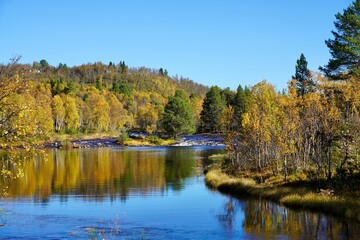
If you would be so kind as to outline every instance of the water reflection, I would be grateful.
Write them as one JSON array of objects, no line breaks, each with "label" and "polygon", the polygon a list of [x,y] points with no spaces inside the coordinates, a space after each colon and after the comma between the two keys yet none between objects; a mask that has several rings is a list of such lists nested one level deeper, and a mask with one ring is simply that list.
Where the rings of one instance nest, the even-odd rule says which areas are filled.
[{"label": "water reflection", "polygon": [[[145,230],[150,238],[161,239],[304,239],[356,239],[360,234],[360,225],[321,215],[303,211],[294,211],[261,199],[238,199],[207,190],[203,181],[202,168],[207,156],[223,150],[203,147],[175,148],[141,148],[49,150],[46,156],[38,155],[29,158],[18,152],[14,156],[0,155],[0,169],[9,171],[0,178],[0,187],[5,187],[9,196],[0,200],[0,208],[6,209],[0,215],[0,238],[17,238],[21,236],[32,236],[38,239],[55,234],[59,238],[89,238],[90,232],[98,237],[104,234],[111,240],[113,236],[134,239],[134,233],[141,235]],[[10,161],[15,158],[20,161]],[[15,177],[9,177],[9,172]]]},{"label": "water reflection", "polygon": [[[193,176],[197,159],[203,155],[209,155],[210,151],[198,151],[194,148],[138,148],[121,149],[100,148],[96,149],[50,150],[46,156],[36,156],[31,159],[23,159],[18,162],[18,167],[24,175],[20,178],[10,179],[0,178],[0,184],[7,187],[8,197],[24,197],[33,198],[37,201],[47,202],[51,195],[58,195],[64,202],[69,195],[98,200],[109,197],[113,200],[117,198],[124,200],[130,195],[136,195],[143,196],[157,194],[163,194],[169,189],[177,191],[183,189],[185,179]],[[7,168],[6,161],[0,161],[0,169]],[[12,167],[6,170],[15,172],[19,170]]]},{"label": "water reflection", "polygon": [[248,235],[261,239],[272,239],[276,238],[285,239],[291,238],[292,239],[356,239],[360,234],[360,224],[356,223],[351,223],[321,214],[304,211],[295,211],[265,200],[259,199],[243,199],[239,200],[230,196],[228,200],[224,205],[224,211],[216,216],[219,222],[227,231],[232,230],[235,222],[239,217],[243,213],[242,227]]}]

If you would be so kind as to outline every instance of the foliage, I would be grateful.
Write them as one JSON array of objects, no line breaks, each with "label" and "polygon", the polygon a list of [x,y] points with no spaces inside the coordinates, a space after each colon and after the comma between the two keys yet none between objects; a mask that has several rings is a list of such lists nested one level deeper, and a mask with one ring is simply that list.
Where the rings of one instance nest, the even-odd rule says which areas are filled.
[{"label": "foliage", "polygon": [[153,144],[158,146],[163,145],[164,141],[163,139],[157,136],[151,135],[149,136],[148,137],[147,135],[146,140]]},{"label": "foliage", "polygon": [[314,91],[314,86],[315,84],[311,77],[311,73],[309,69],[307,67],[308,63],[304,55],[305,54],[301,54],[299,59],[297,60],[297,64],[295,68],[295,76],[292,76],[292,78],[295,82],[295,86],[297,90],[297,94],[302,96],[307,93],[310,92]]},{"label": "foliage", "polygon": [[[319,75],[314,75],[317,83],[316,87],[317,91],[307,92],[303,95],[298,95],[296,86],[290,83],[288,95],[276,93],[273,87],[266,82],[262,82],[251,88],[246,100],[245,111],[242,115],[242,126],[240,130],[228,130],[226,136],[227,149],[230,157],[225,166],[225,171],[232,174],[236,174],[240,171],[245,170],[264,172],[268,172],[273,176],[282,176],[286,181],[290,175],[307,173],[306,178],[319,180],[324,178],[330,180],[334,177],[336,173],[344,175],[350,174],[346,169],[350,168],[353,174],[359,172],[359,155],[359,144],[360,116],[359,85],[356,79],[345,82],[332,82]],[[262,177],[259,181],[266,181]]]},{"label": "foliage", "polygon": [[61,141],[60,144],[60,148],[71,148],[72,146],[72,142],[69,140],[63,140],[65,141]]},{"label": "foliage", "polygon": [[[108,131],[118,131],[122,128],[145,131],[150,133],[163,131],[162,118],[164,111],[164,107],[171,96],[178,90],[183,89],[187,96],[192,95],[191,101],[187,100],[192,117],[187,131],[181,131],[188,133],[193,132],[193,120],[199,125],[200,114],[203,98],[208,88],[183,77],[170,77],[165,69],[161,71],[145,68],[130,68],[122,61],[118,64],[113,63],[106,65],[99,62],[92,64],[84,64],[80,66],[68,67],[61,62],[58,67],[51,66],[45,59],[31,64],[18,64],[19,57],[11,60],[9,64],[0,66],[0,141],[3,146],[17,142],[32,142],[49,138],[53,133],[92,133]],[[192,108],[196,109],[196,116],[193,112]]]},{"label": "foliage", "polygon": [[201,113],[200,115],[201,123],[200,128],[200,132],[217,133],[222,132],[222,127],[220,123],[220,119],[223,111],[226,105],[225,101],[221,95],[221,90],[218,86],[213,86],[206,94],[203,104],[203,108]]},{"label": "foliage", "polygon": [[234,98],[234,106],[233,104],[234,110],[234,117],[233,122],[234,130],[240,130],[242,125],[242,116],[245,111],[245,109],[247,97],[248,96],[250,92],[248,88],[247,87],[243,88],[240,84],[237,89],[237,91]]},{"label": "foliage", "polygon": [[334,38],[326,40],[325,42],[329,49],[332,56],[327,65],[320,68],[326,75],[331,77],[334,79],[342,79],[347,78],[347,74],[356,77],[360,77],[360,47],[359,43],[360,31],[359,33],[360,25],[360,0],[355,0],[350,6],[341,13],[336,13],[336,20],[334,23],[336,31],[332,31]]},{"label": "foliage", "polygon": [[163,120],[162,124],[165,131],[168,134],[175,137],[179,134],[190,134],[195,132],[195,122],[194,111],[191,106],[189,98],[184,91],[177,90],[174,96],[168,98],[168,102],[165,106],[163,116],[162,115]]}]

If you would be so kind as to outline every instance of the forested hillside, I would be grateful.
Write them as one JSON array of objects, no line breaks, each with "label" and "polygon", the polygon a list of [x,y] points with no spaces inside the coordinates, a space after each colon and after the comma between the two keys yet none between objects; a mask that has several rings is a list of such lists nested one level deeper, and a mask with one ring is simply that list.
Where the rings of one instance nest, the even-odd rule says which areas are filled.
[{"label": "forested hillside", "polygon": [[130,68],[124,62],[104,64],[100,62],[71,67],[61,63],[57,66],[52,66],[45,60],[31,64],[19,64],[19,58],[11,60],[9,64],[0,65],[0,139],[3,144],[21,140],[31,141],[46,138],[54,133],[88,133],[110,131],[118,131],[122,129],[145,131],[151,133],[155,131],[162,131],[162,117],[168,98],[173,96],[177,90],[182,90],[190,101],[190,105],[194,110],[195,114],[193,118],[198,120],[202,105],[204,94],[208,91],[208,87],[196,83],[191,80],[180,77],[170,77],[165,69],[156,70],[143,67],[137,68]]}]

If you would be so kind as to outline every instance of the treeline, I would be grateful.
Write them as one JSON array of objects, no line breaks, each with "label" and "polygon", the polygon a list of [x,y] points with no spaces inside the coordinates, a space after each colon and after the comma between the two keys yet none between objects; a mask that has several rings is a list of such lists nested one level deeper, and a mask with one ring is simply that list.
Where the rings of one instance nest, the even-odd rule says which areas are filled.
[{"label": "treeline", "polygon": [[[351,79],[341,82],[330,81],[320,75],[315,75],[314,80],[315,84],[311,91],[301,95],[298,88],[294,87],[296,79],[290,84],[288,94],[277,93],[272,85],[264,81],[250,88],[245,100],[245,110],[241,116],[241,130],[234,130],[230,124],[227,134],[227,147],[231,157],[224,166],[225,170],[233,174],[248,170],[266,173],[270,176],[282,176],[286,179],[290,175],[296,175],[300,178],[332,178],[335,172],[340,176],[344,177],[359,171],[360,135],[360,85],[358,80]],[[234,111],[231,106],[226,109],[230,116],[234,116]]]},{"label": "treeline", "polygon": [[226,145],[229,157],[222,165],[224,171],[236,175],[250,171],[260,173],[264,178],[277,177],[287,179],[290,175],[299,179],[330,179],[334,176],[346,178],[359,172],[360,136],[360,87],[359,78],[351,74],[341,80],[334,80],[321,74],[308,71],[306,57],[302,54],[297,62],[295,75],[288,85],[288,91],[278,92],[269,82],[263,81],[251,87],[239,87],[235,93],[228,89],[222,90],[215,86],[210,88],[204,99],[200,120],[199,130],[203,132],[220,133],[226,133]]},{"label": "treeline", "polygon": [[[360,71],[359,42],[360,0],[356,0],[346,9],[341,13],[336,14],[335,29],[332,33],[334,38],[325,41],[332,56],[327,65],[319,68],[324,75],[308,71],[306,57],[302,53],[295,67],[295,74],[289,84],[288,93],[278,94],[271,85],[264,81],[251,88],[243,101],[245,108],[244,112],[240,115],[241,129],[234,131],[230,124],[227,139],[227,147],[231,156],[224,168],[233,174],[243,170],[255,170],[268,176],[282,176],[286,179],[291,175],[301,179],[309,178],[330,180],[336,175],[344,183],[351,184],[348,177],[359,177],[360,129]],[[230,116],[237,112],[229,107],[228,111]]]},{"label": "treeline", "polygon": [[192,109],[192,124],[199,125],[198,121],[204,95],[208,91],[208,87],[202,85],[181,77],[169,77],[167,71],[162,68],[158,70],[143,68],[130,68],[123,62],[116,64],[111,62],[107,64],[97,63],[71,67],[61,64],[57,67],[52,66],[45,60],[31,64],[18,64],[18,58],[11,60],[9,64],[0,66],[0,139],[3,144],[16,141],[32,141],[49,136],[56,132],[61,133],[86,133],[110,131],[118,131],[122,129],[144,131],[151,133],[157,131],[164,131],[162,121],[165,107],[169,98],[174,96],[177,91],[183,92],[188,102],[188,108]]}]

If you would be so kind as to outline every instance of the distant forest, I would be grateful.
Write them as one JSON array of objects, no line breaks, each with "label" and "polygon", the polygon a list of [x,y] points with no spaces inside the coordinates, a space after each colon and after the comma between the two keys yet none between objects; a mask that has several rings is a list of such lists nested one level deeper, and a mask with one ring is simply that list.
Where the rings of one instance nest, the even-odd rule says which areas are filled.
[{"label": "distant forest", "polygon": [[56,132],[61,133],[87,133],[123,130],[121,129],[144,131],[150,133],[163,131],[162,122],[162,117],[168,98],[174,95],[177,90],[181,90],[188,98],[190,106],[194,112],[193,117],[194,123],[199,124],[200,115],[204,95],[210,88],[183,77],[169,77],[166,69],[130,68],[122,61],[116,64],[112,62],[105,64],[99,62],[70,67],[61,63],[57,66],[51,66],[45,59],[31,64],[19,64],[19,58],[10,59],[10,64],[0,65],[0,138],[3,143],[21,140],[31,141],[46,137]]}]

